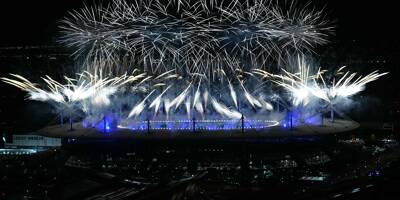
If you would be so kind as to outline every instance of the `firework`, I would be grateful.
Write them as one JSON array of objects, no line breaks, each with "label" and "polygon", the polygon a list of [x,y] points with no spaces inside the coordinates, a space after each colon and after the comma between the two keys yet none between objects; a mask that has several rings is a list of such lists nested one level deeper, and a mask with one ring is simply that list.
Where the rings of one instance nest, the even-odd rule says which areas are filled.
[{"label": "firework", "polygon": [[388,72],[380,73],[376,70],[371,73],[364,76],[357,76],[357,73],[343,72],[346,67],[339,68],[333,75],[339,78],[337,82],[334,80],[328,83],[326,82],[325,77],[328,71],[319,68],[315,74],[310,74],[310,65],[308,65],[303,56],[298,56],[297,62],[298,68],[298,73],[293,73],[283,70],[283,75],[276,75],[263,70],[257,69],[254,70],[255,73],[260,75],[264,78],[271,78],[271,81],[286,89],[290,93],[293,98],[293,106],[303,105],[307,105],[311,97],[315,97],[323,100],[329,103],[332,103],[336,101],[340,101],[340,98],[348,98],[364,90],[366,85],[371,82],[376,80],[382,76],[388,74]]},{"label": "firework", "polygon": [[[370,73],[364,76],[357,76],[357,73],[353,73],[349,72],[342,73],[341,70],[345,68],[343,67],[338,70],[336,74],[339,75],[339,81],[332,81],[330,85],[327,85],[322,74],[319,74],[319,79],[322,84],[314,83],[314,87],[310,88],[310,91],[313,95],[330,103],[337,100],[337,99],[350,97],[364,90],[365,89],[365,85],[371,82],[376,80],[380,77],[389,73],[387,72],[381,73],[377,70]],[[316,83],[318,80],[316,78]]]},{"label": "firework", "polygon": [[286,89],[291,95],[293,99],[292,103],[295,106],[301,105],[306,105],[309,103],[311,94],[310,88],[313,83],[313,81],[319,73],[316,75],[310,75],[310,67],[305,60],[304,56],[297,55],[297,66],[298,72],[294,73],[289,72],[283,69],[282,68],[283,74],[279,75],[276,75],[260,69],[255,69],[254,72],[262,76],[262,78],[266,78],[271,81]]},{"label": "firework", "polygon": [[[98,5],[71,12],[62,22],[63,37],[60,42],[76,49],[74,55],[86,62],[87,70],[117,76],[130,68],[140,69],[149,75],[148,85],[144,89],[146,94],[134,99],[133,107],[127,116],[137,118],[147,109],[151,109],[154,117],[163,113],[168,120],[171,113],[180,113],[184,110],[189,119],[198,115],[203,119],[206,113],[211,114],[216,113],[226,118],[237,118],[245,113],[253,114],[261,110],[273,111],[273,107],[268,101],[261,88],[246,80],[246,76],[254,80],[251,70],[255,65],[265,67],[269,58],[276,60],[282,58],[282,54],[294,51],[312,51],[312,46],[326,44],[333,28],[325,17],[322,10],[315,9],[309,5],[279,3],[271,0],[225,1],[208,0],[194,1],[171,1],[149,0],[139,1],[131,4],[124,0],[117,0],[106,6]],[[154,77],[161,76],[172,71],[177,75],[169,80],[159,81],[159,87],[155,89]],[[100,102],[108,102],[104,95],[97,98]],[[107,90],[103,93],[112,93],[112,90]]]},{"label": "firework", "polygon": [[114,67],[110,71],[118,71],[121,66],[115,63],[131,63],[153,73],[159,73],[166,70],[175,69],[178,74],[192,74],[197,73],[210,77],[222,69],[230,73],[234,63],[241,63],[240,67],[251,66],[256,64],[264,66],[271,55],[278,59],[284,52],[301,51],[311,51],[312,46],[326,44],[333,28],[325,18],[323,10],[312,8],[308,4],[304,6],[297,3],[284,4],[269,0],[226,1],[208,0],[194,1],[190,0],[180,1],[143,0],[131,4],[123,0],[117,0],[104,7],[98,5],[71,12],[69,17],[64,19],[61,26],[64,36],[61,41],[65,44],[76,49],[74,55],[87,61],[95,63],[95,68],[103,68]]},{"label": "firework", "polygon": [[[48,76],[42,77],[45,87],[41,88],[38,84],[30,81],[22,76],[14,74],[10,74],[14,79],[4,77],[0,79],[4,82],[10,84],[23,90],[28,93],[28,99],[47,102],[50,102],[58,106],[65,107],[71,107],[75,105],[80,104],[88,99],[93,105],[106,106],[110,104],[109,97],[115,93],[116,93],[119,88],[126,84],[137,81],[145,77],[144,73],[137,75],[130,75],[124,74],[123,76],[111,78],[102,78],[101,76],[93,75],[88,72],[84,72],[78,75],[78,79],[68,78],[70,77],[64,77],[66,83],[64,85]],[[143,82],[142,80],[139,84]]]}]

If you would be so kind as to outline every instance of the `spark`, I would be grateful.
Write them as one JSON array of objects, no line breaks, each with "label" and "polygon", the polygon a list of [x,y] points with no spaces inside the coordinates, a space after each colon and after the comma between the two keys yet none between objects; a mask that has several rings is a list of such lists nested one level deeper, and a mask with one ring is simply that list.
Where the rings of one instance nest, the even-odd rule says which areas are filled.
[{"label": "spark", "polygon": [[211,98],[211,102],[213,107],[216,111],[218,113],[232,119],[240,119],[242,115],[242,114],[236,111],[228,109],[226,106],[218,102],[215,98]]},{"label": "spark", "polygon": [[130,112],[128,116],[128,118],[134,117],[138,117],[142,112],[145,109],[146,101],[154,92],[154,90],[150,92],[141,102],[134,106],[132,110]]}]

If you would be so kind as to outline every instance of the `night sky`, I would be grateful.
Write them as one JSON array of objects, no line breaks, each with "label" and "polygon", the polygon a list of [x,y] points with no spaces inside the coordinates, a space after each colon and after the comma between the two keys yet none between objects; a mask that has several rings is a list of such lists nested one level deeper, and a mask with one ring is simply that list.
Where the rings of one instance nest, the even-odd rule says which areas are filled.
[{"label": "night sky", "polygon": [[[335,39],[352,40],[361,40],[365,45],[374,46],[388,46],[386,47],[398,46],[399,42],[398,36],[400,32],[397,27],[400,17],[400,13],[395,1],[369,1],[353,0],[349,1],[343,0],[314,0],[314,4],[322,5],[326,4],[329,15],[332,19],[337,21],[336,38],[332,38],[333,42]],[[0,45],[42,44],[55,40],[57,32],[57,22],[71,10],[75,8],[79,8],[83,5],[84,1],[76,0],[60,0],[54,1],[42,0],[38,1],[20,0],[10,0],[2,2],[0,9],[0,16],[1,32]],[[99,1],[96,0],[86,2],[90,3]]]}]

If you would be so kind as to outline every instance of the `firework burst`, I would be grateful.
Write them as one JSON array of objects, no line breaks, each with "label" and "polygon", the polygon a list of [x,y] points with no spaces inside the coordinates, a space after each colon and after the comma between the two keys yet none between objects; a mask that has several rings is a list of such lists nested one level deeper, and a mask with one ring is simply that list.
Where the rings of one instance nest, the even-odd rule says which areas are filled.
[{"label": "firework burst", "polygon": [[104,7],[100,5],[85,8],[70,13],[70,16],[64,19],[61,26],[64,36],[61,41],[68,46],[76,48],[74,55],[87,61],[95,63],[95,68],[114,68],[102,70],[115,72],[121,69],[119,63],[128,63],[149,73],[159,73],[173,68],[180,75],[199,73],[211,78],[221,69],[230,74],[234,69],[235,63],[239,63],[240,68],[251,68],[256,65],[266,66],[269,57],[280,58],[283,53],[295,51],[312,51],[312,47],[328,43],[327,39],[333,28],[325,18],[323,10],[319,10],[306,5],[301,5],[297,3],[286,4],[268,0],[226,1],[206,0],[194,1],[190,0],[180,1],[143,0],[130,4],[124,0],[117,0]]},{"label": "firework burst", "polygon": [[66,83],[63,84],[47,76],[41,78],[44,82],[45,87],[42,87],[38,84],[30,81],[22,76],[14,74],[9,74],[14,78],[1,78],[2,81],[26,91],[28,94],[28,99],[33,100],[48,102],[52,103],[58,107],[72,107],[76,105],[81,104],[88,99],[93,105],[102,106],[106,106],[110,104],[110,100],[109,97],[114,94],[123,86],[129,83],[138,82],[139,85],[145,81],[145,74],[144,73],[136,75],[129,75],[125,74],[121,76],[112,78],[102,78],[101,76],[93,75],[88,72],[79,73],[77,79],[70,78],[65,76],[64,78]]},{"label": "firework burst", "polygon": [[331,104],[340,100],[340,98],[348,98],[364,90],[366,85],[371,82],[376,80],[382,76],[388,74],[388,72],[381,73],[377,70],[370,73],[364,76],[358,76],[357,73],[346,72],[342,71],[347,67],[341,67],[332,74],[338,77],[338,81],[333,80],[327,83],[326,78],[328,71],[318,68],[316,73],[311,74],[310,70],[310,66],[305,60],[304,56],[298,56],[297,58],[298,72],[292,73],[282,69],[283,74],[279,75],[273,74],[264,70],[256,69],[253,72],[267,79],[286,89],[291,95],[293,99],[293,106],[303,105],[307,105],[312,97],[320,99]]}]

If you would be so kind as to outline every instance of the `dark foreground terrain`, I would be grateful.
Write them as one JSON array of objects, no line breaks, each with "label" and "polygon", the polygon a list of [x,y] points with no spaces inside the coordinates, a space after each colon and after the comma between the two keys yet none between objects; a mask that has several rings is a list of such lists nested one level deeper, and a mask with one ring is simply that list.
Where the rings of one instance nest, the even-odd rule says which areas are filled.
[{"label": "dark foreground terrain", "polygon": [[64,144],[61,148],[51,150],[28,156],[0,156],[0,199],[171,199],[175,200],[186,199],[314,199],[393,199],[400,194],[396,187],[400,182],[400,148],[394,136],[386,133],[351,133],[341,135],[257,138],[207,139],[139,139],[132,140],[90,139],[65,139]]}]

